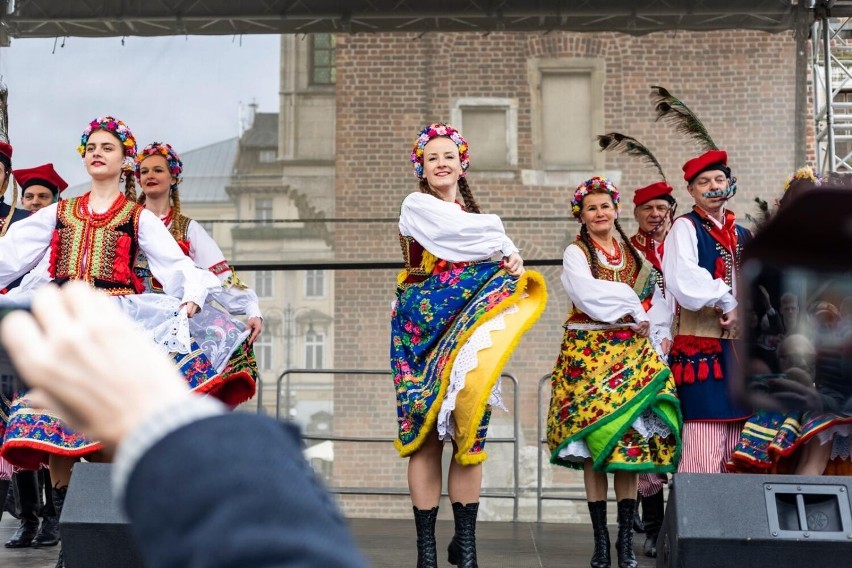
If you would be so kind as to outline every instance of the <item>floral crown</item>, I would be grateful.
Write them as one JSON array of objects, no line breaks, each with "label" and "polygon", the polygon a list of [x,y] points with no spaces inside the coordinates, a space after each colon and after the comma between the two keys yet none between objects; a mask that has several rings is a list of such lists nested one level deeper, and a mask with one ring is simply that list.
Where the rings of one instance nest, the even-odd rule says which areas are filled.
[{"label": "floral crown", "polygon": [[571,203],[572,213],[574,217],[579,219],[580,215],[583,197],[591,193],[597,193],[604,192],[608,193],[611,197],[616,210],[618,212],[620,198],[618,190],[612,182],[604,177],[596,176],[579,184],[574,193]]},{"label": "floral crown", "polygon": [[104,130],[112,133],[119,138],[124,148],[124,162],[122,166],[122,170],[127,171],[132,171],[135,169],[137,149],[136,144],[136,140],[128,126],[122,121],[110,116],[106,116],[92,120],[82,134],[80,144],[77,149],[81,156],[85,156],[86,145],[91,134],[97,130]]},{"label": "floral crown", "polygon": [[175,179],[174,183],[169,187],[171,191],[176,191],[181,181],[182,161],[176,151],[167,143],[153,142],[145,147],[140,151],[136,164],[135,173],[138,180],[141,176],[141,164],[147,157],[155,155],[161,155],[166,159],[170,173]]},{"label": "floral crown", "polygon": [[434,123],[425,127],[420,133],[414,143],[410,159],[414,167],[414,175],[420,179],[424,179],[423,166],[423,150],[426,144],[431,140],[437,137],[448,137],[457,145],[459,153],[461,167],[463,176],[470,164],[470,158],[468,144],[457,129],[450,125],[445,123]]},{"label": "floral crown", "polygon": [[794,181],[801,181],[806,180],[812,182],[814,186],[819,186],[822,182],[822,178],[816,174],[810,166],[804,166],[796,171],[792,176],[787,177],[784,186],[784,192],[786,193]]}]

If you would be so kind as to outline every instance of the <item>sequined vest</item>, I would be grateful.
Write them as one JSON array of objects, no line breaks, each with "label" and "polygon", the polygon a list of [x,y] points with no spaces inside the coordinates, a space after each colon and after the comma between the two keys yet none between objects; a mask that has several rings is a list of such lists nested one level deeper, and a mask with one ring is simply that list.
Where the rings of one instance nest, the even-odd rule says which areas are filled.
[{"label": "sequined vest", "polygon": [[100,220],[79,209],[79,197],[58,202],[56,226],[50,246],[50,275],[59,284],[72,280],[83,280],[111,295],[135,294],[141,291],[141,286],[132,269],[132,264],[137,252],[139,219],[143,208],[134,202],[124,198],[124,202],[120,203],[111,217]]}]

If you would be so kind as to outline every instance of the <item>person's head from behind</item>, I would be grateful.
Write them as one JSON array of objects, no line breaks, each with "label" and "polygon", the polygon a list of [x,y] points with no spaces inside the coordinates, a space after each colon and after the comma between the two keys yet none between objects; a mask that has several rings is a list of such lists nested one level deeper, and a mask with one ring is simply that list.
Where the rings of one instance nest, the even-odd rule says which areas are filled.
[{"label": "person's head from behind", "polygon": [[133,173],[135,169],[137,150],[135,137],[125,123],[118,119],[107,116],[92,120],[82,134],[78,151],[83,159],[87,171],[94,181],[106,181],[124,179],[126,193],[129,199],[136,199]]},{"label": "person's head from behind", "polygon": [[777,354],[779,365],[782,371],[787,372],[793,369],[799,369],[806,372],[812,379],[815,373],[816,357],[816,350],[813,344],[805,335],[793,334],[785,338],[779,345],[777,349]]}]

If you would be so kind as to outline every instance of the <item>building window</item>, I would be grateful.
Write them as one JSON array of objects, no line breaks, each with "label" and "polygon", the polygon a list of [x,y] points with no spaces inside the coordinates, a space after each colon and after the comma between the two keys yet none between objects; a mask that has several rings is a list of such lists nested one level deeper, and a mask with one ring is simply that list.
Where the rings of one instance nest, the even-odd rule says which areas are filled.
[{"label": "building window", "polygon": [[259,162],[264,163],[275,163],[277,160],[277,154],[276,150],[261,150],[259,153]]},{"label": "building window", "polygon": [[466,139],[476,150],[476,159],[471,166],[473,170],[503,170],[513,168],[517,165],[517,101],[506,98],[459,98],[451,112],[452,122],[463,132]]},{"label": "building window", "polygon": [[603,131],[603,87],[604,61],[588,58],[551,58],[537,60],[531,69],[531,85],[536,99],[533,104],[535,157],[539,170],[596,170],[604,167],[605,162],[603,154],[595,150],[594,135]]},{"label": "building window", "polygon": [[259,298],[270,298],[274,296],[274,273],[270,270],[259,270],[255,272],[255,292]]},{"label": "building window", "polygon": [[333,34],[320,33],[311,35],[310,56],[311,84],[320,85],[333,85],[336,81],[336,69],[335,54],[336,36]]},{"label": "building window", "polygon": [[257,198],[255,201],[255,220],[262,221],[268,221],[273,219],[273,200],[269,198]]},{"label": "building window", "polygon": [[324,270],[307,270],[305,274],[305,298],[321,298],[325,296],[324,285]]},{"label": "building window", "polygon": [[310,369],[319,369],[323,368],[324,339],[324,335],[316,332],[310,324],[308,330],[305,336],[305,368]]},{"label": "building window", "polygon": [[254,352],[259,372],[260,371],[269,371],[273,369],[273,353],[272,338],[271,334],[263,333],[258,336],[253,345]]}]

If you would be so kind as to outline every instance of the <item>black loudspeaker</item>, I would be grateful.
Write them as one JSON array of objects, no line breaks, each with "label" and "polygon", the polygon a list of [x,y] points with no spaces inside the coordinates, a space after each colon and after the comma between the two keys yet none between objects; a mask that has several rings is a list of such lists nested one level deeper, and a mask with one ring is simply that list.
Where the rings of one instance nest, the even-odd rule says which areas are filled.
[{"label": "black loudspeaker", "polygon": [[675,474],[658,543],[657,568],[698,568],[725,567],[772,568],[806,566],[848,566],[852,557],[852,515],[850,505],[851,477],[827,477],[733,474],[684,474]]},{"label": "black loudspeaker", "polygon": [[100,567],[143,568],[143,563],[131,535],[128,522],[113,499],[111,488],[111,465],[81,462],[74,465],[73,472],[60,519],[61,542],[66,568],[89,568]]}]

